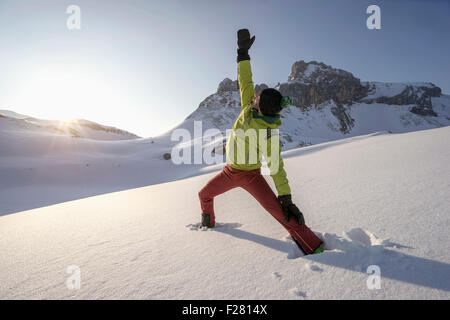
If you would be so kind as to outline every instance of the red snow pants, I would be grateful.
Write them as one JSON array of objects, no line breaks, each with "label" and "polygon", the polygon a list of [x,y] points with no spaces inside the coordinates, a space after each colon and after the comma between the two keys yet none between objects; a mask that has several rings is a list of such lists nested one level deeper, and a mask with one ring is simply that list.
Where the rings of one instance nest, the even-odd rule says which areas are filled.
[{"label": "red snow pants", "polygon": [[261,173],[261,169],[249,170],[242,170],[236,169],[227,164],[222,171],[210,180],[198,193],[201,205],[202,212],[210,214],[210,221],[212,226],[215,226],[214,197],[236,187],[241,187],[247,191],[280,223],[299,244],[306,253],[311,253],[321,244],[321,240],[305,225],[299,225],[293,218],[286,222],[281,205],[276,196]]}]

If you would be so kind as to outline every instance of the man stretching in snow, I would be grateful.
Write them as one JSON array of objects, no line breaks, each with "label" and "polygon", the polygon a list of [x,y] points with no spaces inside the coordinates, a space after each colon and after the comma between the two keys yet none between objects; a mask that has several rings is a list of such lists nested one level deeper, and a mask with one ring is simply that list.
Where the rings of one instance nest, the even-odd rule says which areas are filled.
[{"label": "man stretching in snow", "polygon": [[[291,199],[291,192],[281,156],[281,150],[277,128],[281,125],[280,114],[284,100],[279,91],[271,88],[265,89],[259,94],[255,93],[248,51],[255,40],[255,35],[251,38],[248,29],[242,29],[237,32],[238,40],[237,60],[238,64],[238,80],[241,102],[241,112],[233,127],[226,146],[226,154],[227,164],[221,172],[210,180],[199,193],[202,212],[202,225],[206,227],[215,227],[215,219],[213,198],[233,188],[240,187],[248,191],[277,221],[283,225],[302,250],[308,253],[312,253],[320,246],[321,242],[306,226],[303,215]],[[263,153],[278,193],[278,199],[262,175],[261,174],[260,153]]]}]

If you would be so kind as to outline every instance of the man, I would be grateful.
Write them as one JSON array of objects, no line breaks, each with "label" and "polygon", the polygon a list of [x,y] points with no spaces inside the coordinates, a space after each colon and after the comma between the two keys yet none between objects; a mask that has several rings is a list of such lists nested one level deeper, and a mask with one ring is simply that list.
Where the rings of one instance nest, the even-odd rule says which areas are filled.
[{"label": "man", "polygon": [[[281,124],[280,113],[284,99],[278,90],[270,88],[263,90],[260,95],[255,93],[248,51],[255,40],[255,35],[251,38],[248,29],[241,29],[237,31],[238,41],[237,59],[238,65],[238,79],[241,101],[241,112],[233,127],[226,146],[226,154],[227,164],[221,173],[212,178],[199,193],[202,212],[202,225],[206,227],[215,227],[215,217],[213,201],[214,197],[236,187],[241,187],[246,190],[287,230],[302,250],[306,253],[312,253],[320,247],[321,241],[305,224],[303,215],[291,199],[291,192],[281,155],[281,148],[279,142],[278,128]],[[278,199],[262,175],[260,157],[262,152],[269,168],[278,193]]]}]

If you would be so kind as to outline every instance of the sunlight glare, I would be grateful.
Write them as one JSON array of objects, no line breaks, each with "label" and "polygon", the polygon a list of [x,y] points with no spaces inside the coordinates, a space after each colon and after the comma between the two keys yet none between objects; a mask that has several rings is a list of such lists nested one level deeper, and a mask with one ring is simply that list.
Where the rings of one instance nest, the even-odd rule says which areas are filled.
[{"label": "sunlight glare", "polygon": [[[101,74],[73,67],[69,68],[35,68],[33,73],[23,81],[19,92],[15,106],[20,108],[33,106],[36,110],[36,115],[48,119],[73,119],[82,118],[89,114],[96,114],[99,118],[110,109],[113,107],[119,107],[123,99],[118,96],[118,91],[111,87]],[[64,126],[63,121],[60,125]]]}]

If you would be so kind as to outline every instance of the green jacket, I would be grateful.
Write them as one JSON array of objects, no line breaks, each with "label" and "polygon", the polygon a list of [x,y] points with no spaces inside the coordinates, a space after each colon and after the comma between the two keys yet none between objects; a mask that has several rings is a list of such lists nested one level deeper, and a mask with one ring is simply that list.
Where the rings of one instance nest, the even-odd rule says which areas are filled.
[{"label": "green jacket", "polygon": [[281,157],[281,147],[279,139],[278,127],[281,125],[280,115],[272,116],[264,116],[251,108],[251,104],[254,94],[254,85],[252,79],[252,74],[250,60],[243,60],[238,63],[238,81],[240,90],[241,104],[241,112],[234,125],[226,145],[226,161],[231,167],[242,170],[253,170],[261,167],[261,154],[266,161],[277,190],[278,195],[286,195],[291,193],[282,158]]}]

